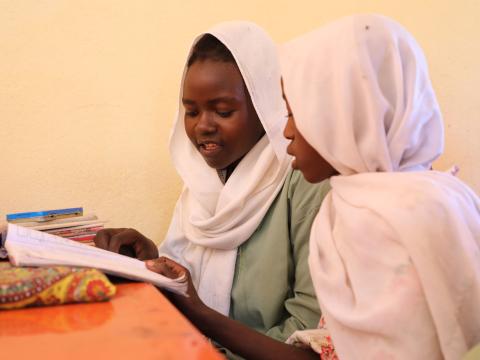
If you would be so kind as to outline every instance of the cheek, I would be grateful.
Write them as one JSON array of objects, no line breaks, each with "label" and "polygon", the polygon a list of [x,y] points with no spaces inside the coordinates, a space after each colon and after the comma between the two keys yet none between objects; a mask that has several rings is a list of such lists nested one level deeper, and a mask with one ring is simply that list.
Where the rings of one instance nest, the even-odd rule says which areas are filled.
[{"label": "cheek", "polygon": [[194,143],[196,143],[196,138],[194,128],[195,130],[195,123],[194,125],[193,121],[185,120],[184,123],[185,131],[188,138]]},{"label": "cheek", "polygon": [[319,173],[318,155],[305,141],[300,141],[294,149],[296,161],[296,164],[299,170],[301,170],[306,180],[312,183],[318,182],[321,177]]},{"label": "cheek", "polygon": [[218,129],[221,134],[223,139],[228,147],[232,148],[241,148],[245,142],[247,142],[250,135],[249,132],[249,124],[245,120],[243,116],[234,115],[231,118],[220,121],[218,125]]},{"label": "cheek", "polygon": [[294,143],[293,143],[295,154],[296,157],[298,162],[307,170],[311,166],[312,158],[312,154],[309,147],[308,146],[304,140],[300,138],[296,138],[296,142]]},{"label": "cheek", "polygon": [[304,159],[302,160],[304,160],[302,164],[301,165],[301,170],[306,180],[311,183],[316,183],[322,181],[323,179],[321,172],[319,170],[318,164],[315,160],[314,158],[309,157]]}]

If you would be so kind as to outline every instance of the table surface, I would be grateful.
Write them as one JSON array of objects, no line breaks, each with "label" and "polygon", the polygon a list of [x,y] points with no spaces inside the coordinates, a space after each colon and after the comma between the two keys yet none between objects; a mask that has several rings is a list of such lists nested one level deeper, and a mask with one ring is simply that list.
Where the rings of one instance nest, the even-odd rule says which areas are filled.
[{"label": "table surface", "polygon": [[117,284],[117,293],[111,301],[99,303],[79,304],[0,311],[0,354],[3,359],[20,359],[37,358],[81,360],[101,358],[106,359],[224,359],[193,325],[152,285],[140,283]]}]

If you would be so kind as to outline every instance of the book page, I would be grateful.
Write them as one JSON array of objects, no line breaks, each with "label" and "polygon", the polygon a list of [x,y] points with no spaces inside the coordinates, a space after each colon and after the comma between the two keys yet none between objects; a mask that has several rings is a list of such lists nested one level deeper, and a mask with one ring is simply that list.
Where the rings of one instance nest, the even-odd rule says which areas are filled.
[{"label": "book page", "polygon": [[187,286],[184,278],[170,279],[147,269],[144,262],[139,260],[105,250],[86,245],[61,237],[13,224],[8,224],[7,234],[5,245],[10,261],[16,266],[30,266],[61,265],[96,268],[110,274],[134,280],[144,281],[177,293],[185,295]]}]

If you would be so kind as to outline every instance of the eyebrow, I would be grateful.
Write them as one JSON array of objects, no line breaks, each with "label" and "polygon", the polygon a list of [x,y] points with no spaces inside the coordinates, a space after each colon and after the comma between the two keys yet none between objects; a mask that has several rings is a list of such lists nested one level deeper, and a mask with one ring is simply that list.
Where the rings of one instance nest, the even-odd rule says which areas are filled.
[{"label": "eyebrow", "polygon": [[[223,96],[225,97],[220,97],[212,99],[207,101],[209,103],[208,104],[212,105],[223,102],[228,103],[237,103],[241,101],[234,97]],[[192,105],[196,104],[196,102],[190,99],[182,98],[182,103],[186,105]]]},{"label": "eyebrow", "polygon": [[188,105],[193,105],[196,103],[192,100],[182,98],[182,103]]}]

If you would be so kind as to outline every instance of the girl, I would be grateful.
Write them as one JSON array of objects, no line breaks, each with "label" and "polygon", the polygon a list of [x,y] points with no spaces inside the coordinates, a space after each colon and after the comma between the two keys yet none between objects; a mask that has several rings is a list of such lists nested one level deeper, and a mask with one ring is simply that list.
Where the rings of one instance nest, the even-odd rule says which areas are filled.
[{"label": "girl", "polygon": [[[313,186],[304,181],[299,172],[289,170],[291,158],[286,154],[286,141],[282,135],[287,113],[280,90],[280,74],[275,46],[263,30],[251,23],[235,22],[218,25],[195,40],[185,68],[180,95],[180,108],[170,141],[170,150],[173,162],[184,183],[168,233],[159,250],[164,257],[150,265],[151,269],[169,275],[175,269],[185,271],[170,259],[182,264],[191,274],[190,298],[171,296],[172,301],[208,336],[248,358],[263,358],[270,344],[279,345],[282,351],[305,354],[306,352],[270,339],[284,341],[296,330],[315,327],[319,319],[319,311],[308,269],[307,261],[309,229],[328,187],[327,183]],[[118,252],[122,246],[132,246],[138,258],[156,259],[159,255],[154,244],[134,230],[112,229],[100,233],[96,239],[97,246]],[[232,321],[228,317],[239,321],[255,331]]]},{"label": "girl", "polygon": [[[301,170],[308,181],[319,182],[331,176],[331,188],[311,228],[309,265],[318,300],[339,359],[458,359],[480,340],[480,201],[473,191],[452,175],[429,170],[432,163],[443,151],[443,127],[439,108],[429,78],[425,58],[413,37],[392,20],[377,15],[360,15],[343,19],[288,43],[282,49],[284,91],[292,110],[284,135],[291,141],[287,151],[296,158],[291,166]],[[288,341],[310,343],[321,353],[334,357],[328,345],[329,337],[324,327],[316,331],[296,334]]]}]

